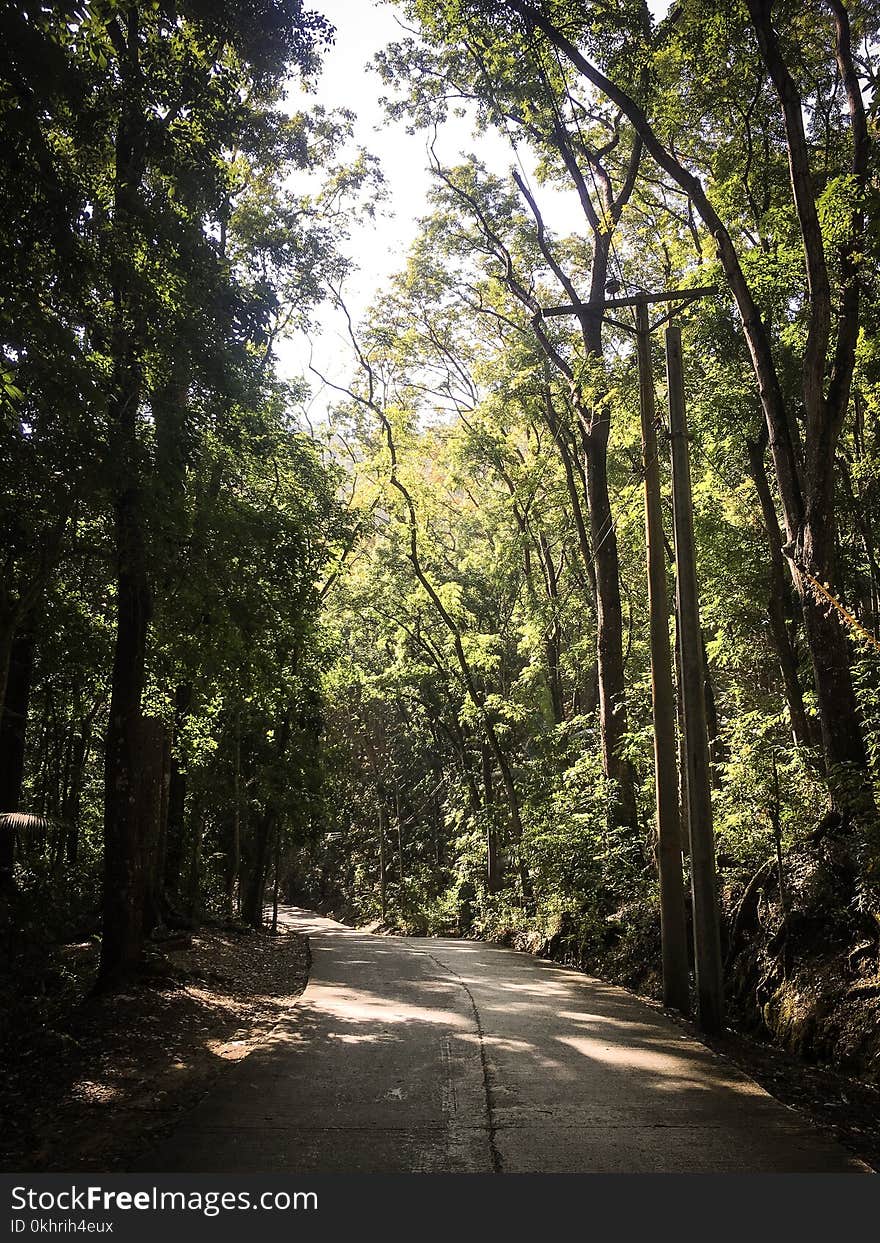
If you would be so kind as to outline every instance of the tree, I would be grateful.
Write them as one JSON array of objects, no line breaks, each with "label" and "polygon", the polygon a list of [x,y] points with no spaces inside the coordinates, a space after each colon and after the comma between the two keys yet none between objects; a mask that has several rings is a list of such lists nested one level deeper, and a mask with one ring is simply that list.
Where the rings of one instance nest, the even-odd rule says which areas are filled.
[{"label": "tree", "polygon": [[[815,585],[834,581],[835,507],[835,452],[849,407],[860,314],[861,261],[865,223],[863,206],[870,152],[865,108],[853,48],[851,13],[842,2],[831,0],[809,25],[809,34],[779,33],[770,2],[748,2],[749,29],[736,16],[727,21],[718,9],[713,31],[723,30],[728,58],[734,48],[732,75],[716,54],[701,66],[699,82],[713,81],[714,98],[699,97],[706,110],[719,102],[719,86],[742,73],[744,59],[751,73],[768,77],[779,100],[790,176],[790,198],[783,208],[794,213],[803,248],[804,282],[795,320],[803,336],[801,396],[786,392],[769,323],[747,272],[748,239],[738,242],[687,159],[673,149],[663,113],[663,96],[646,90],[641,99],[622,87],[613,59],[607,75],[589,60],[558,24],[563,10],[511,0],[506,9],[521,18],[527,30],[540,30],[588,82],[623,110],[659,169],[686,192],[716,245],[718,259],[737,305],[759,392],[778,483],[790,564],[803,608],[819,706],[826,762],[840,798],[845,796],[839,777],[849,768],[865,774],[866,754],[852,681],[847,638],[838,613]],[[808,135],[803,121],[804,91],[786,60],[786,45],[810,52],[821,67],[820,98],[831,75],[826,112],[835,140],[824,148],[830,162],[817,181],[812,169],[820,134]],[[684,72],[708,49],[685,5],[660,26],[657,41],[643,37],[643,54],[674,48]],[[838,210],[833,235],[820,219],[833,198]]]},{"label": "tree", "polygon": [[[289,406],[297,396],[276,381],[271,348],[286,323],[300,322],[320,295],[319,269],[339,262],[330,244],[329,213],[374,174],[368,161],[334,168],[334,154],[348,131],[346,118],[283,112],[279,107],[288,73],[312,74],[331,28],[292,0],[238,11],[228,6],[82,5],[74,16],[52,7],[6,14],[4,126],[23,155],[23,185],[3,179],[9,234],[34,232],[34,273],[15,264],[4,287],[5,401],[14,418],[4,425],[4,472],[19,479],[8,510],[9,552],[0,620],[3,682],[11,650],[20,648],[0,736],[5,788],[48,801],[60,824],[54,868],[77,859],[84,815],[103,814],[104,928],[100,984],[112,986],[137,964],[145,930],[169,912],[161,887],[162,862],[180,867],[186,782],[174,780],[170,801],[159,794],[176,765],[194,694],[199,708],[212,700],[202,672],[223,673],[214,639],[222,634],[228,660],[236,643],[262,643],[270,626],[290,646],[272,672],[260,665],[267,703],[281,694],[301,716],[314,579],[331,510],[323,473],[292,424]],[[231,561],[217,561],[239,516],[240,534],[255,550],[252,592],[262,606],[248,625],[219,591]],[[333,183],[325,196],[296,196],[287,187],[291,171],[320,165]],[[98,602],[107,594],[115,601],[109,697],[82,698],[89,678],[101,685],[109,618]],[[104,734],[104,800],[83,805],[84,786],[93,781],[94,730]],[[45,612],[54,612],[68,637],[83,629],[66,660],[43,633]],[[29,684],[38,706],[22,772],[21,720],[26,716]],[[215,662],[191,660],[191,639],[210,634]],[[273,574],[285,596],[285,626],[278,627],[279,607],[262,574]],[[27,644],[37,647],[35,676],[26,678]],[[112,586],[103,571],[108,555],[116,566]],[[267,468],[276,480],[267,490],[257,478]],[[301,651],[298,668],[289,666],[290,648]]]},{"label": "tree", "polygon": [[[575,193],[584,215],[590,247],[589,267],[584,273],[547,230],[537,199],[523,175],[515,170],[512,178],[530,213],[538,262],[550,271],[562,296],[575,306],[600,300],[610,279],[626,278],[615,266],[614,237],[635,186],[642,150],[640,139],[622,131],[622,113],[598,108],[571,93],[559,60],[546,59],[541,45],[531,42],[515,47],[486,24],[469,24],[459,12],[450,21],[442,8],[414,5],[426,36],[442,49],[433,56],[413,40],[389,51],[381,63],[386,80],[405,82],[412,96],[407,107],[421,124],[434,125],[454,100],[471,99],[480,104],[482,121],[507,129],[516,155],[520,143],[527,140],[538,154],[540,176],[555,188],[566,183]],[[591,536],[587,567],[595,588],[599,712],[605,771],[617,784],[620,822],[637,827],[634,775],[624,751],[628,724],[623,661],[620,571],[615,523],[609,492],[608,448],[613,404],[604,373],[602,316],[584,313],[579,317],[581,357],[573,356],[546,332],[532,279],[517,271],[505,239],[505,222],[514,212],[509,200],[494,212],[476,177],[465,169],[443,170],[434,157],[436,175],[471,216],[501,268],[503,280],[531,320],[540,347],[569,390],[578,432],[570,444],[550,402],[545,410],[561,454],[584,462],[580,470]]]}]

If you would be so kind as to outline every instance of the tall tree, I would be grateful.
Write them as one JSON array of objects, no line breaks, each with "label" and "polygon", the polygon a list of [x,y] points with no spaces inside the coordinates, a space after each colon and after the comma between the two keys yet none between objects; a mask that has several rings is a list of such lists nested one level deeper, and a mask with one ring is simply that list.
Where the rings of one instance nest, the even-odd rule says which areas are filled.
[{"label": "tall tree", "polygon": [[[412,7],[430,44],[440,49],[432,53],[413,41],[391,49],[381,60],[385,78],[405,85],[410,94],[409,108],[420,123],[433,126],[455,99],[470,98],[480,105],[484,124],[494,123],[509,135],[518,159],[519,145],[529,143],[539,158],[542,178],[555,186],[568,185],[583,211],[590,253],[588,271],[580,272],[546,227],[537,196],[520,170],[511,175],[532,219],[536,249],[558,285],[558,295],[575,306],[602,299],[607,283],[625,278],[616,261],[615,234],[634,188],[641,157],[641,140],[629,133],[619,111],[597,109],[571,92],[560,63],[537,41],[511,43],[485,22],[469,22],[467,13],[418,4]],[[616,818],[634,828],[637,824],[633,771],[624,750],[628,726],[623,654],[623,620],[616,528],[609,488],[608,451],[613,406],[604,377],[602,316],[584,313],[579,318],[582,357],[568,358],[539,320],[540,303],[532,280],[517,270],[504,239],[505,227],[488,211],[466,169],[443,170],[435,160],[438,176],[471,214],[501,266],[506,283],[531,320],[540,346],[569,389],[576,418],[575,462],[583,458],[581,470],[590,530],[589,570],[595,586],[599,712],[605,770],[617,786]],[[554,435],[562,455],[572,454],[560,422]],[[548,403],[546,414],[553,423],[554,408]]]},{"label": "tall tree", "polygon": [[[747,3],[749,23],[726,7],[714,9],[713,31],[723,33],[713,46],[705,38],[705,6],[678,5],[655,34],[641,15],[636,33],[642,58],[672,52],[684,74],[699,63],[697,82],[713,88],[690,93],[702,110],[703,125],[713,123],[726,86],[740,83],[743,72],[770,80],[781,112],[790,179],[788,198],[777,205],[794,216],[803,249],[803,278],[795,318],[801,334],[801,392],[796,394],[785,385],[772,329],[749,274],[747,233],[738,240],[735,227],[726,223],[687,154],[679,154],[664,104],[683,77],[633,92],[613,54],[601,68],[580,49],[579,39],[597,34],[589,20],[572,25],[565,6],[509,0],[504,9],[523,21],[523,32],[540,31],[597,90],[623,110],[659,169],[686,192],[713,240],[719,262],[738,308],[768,431],[785,527],[789,562],[803,607],[819,707],[825,758],[839,798],[846,800],[848,769],[862,775],[858,800],[871,802],[863,781],[867,760],[853,685],[846,631],[839,613],[816,585],[835,582],[835,452],[848,413],[859,325],[865,221],[864,208],[870,153],[865,105],[853,50],[853,13],[839,0],[815,8],[799,31],[788,8],[760,0]],[[834,140],[823,144],[821,131],[807,133],[803,110],[811,93],[822,105]],[[817,85],[791,66],[797,56],[818,68]],[[835,226],[830,231],[827,208],[832,199],[836,204]],[[821,172],[813,166],[824,153],[826,163]],[[600,44],[591,42],[598,61]]]}]

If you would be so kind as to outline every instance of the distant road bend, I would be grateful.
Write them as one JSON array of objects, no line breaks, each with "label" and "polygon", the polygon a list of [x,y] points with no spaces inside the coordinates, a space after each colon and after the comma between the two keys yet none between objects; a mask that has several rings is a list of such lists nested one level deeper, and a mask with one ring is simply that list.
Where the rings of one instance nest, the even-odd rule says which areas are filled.
[{"label": "distant road bend", "polygon": [[309,987],[269,1042],[227,1073],[216,1088],[141,1165],[153,1171],[255,1172],[868,1172],[866,1168],[722,1059],[688,1037],[664,1016],[624,991],[561,966],[504,948],[458,940],[372,936],[295,908],[285,909],[284,921],[311,940],[313,962]]}]

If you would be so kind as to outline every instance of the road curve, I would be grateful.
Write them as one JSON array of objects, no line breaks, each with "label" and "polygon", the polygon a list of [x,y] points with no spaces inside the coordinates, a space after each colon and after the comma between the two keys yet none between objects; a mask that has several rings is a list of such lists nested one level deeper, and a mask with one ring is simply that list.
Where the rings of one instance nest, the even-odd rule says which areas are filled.
[{"label": "road curve", "polygon": [[564,967],[501,947],[456,940],[374,936],[290,907],[284,920],[310,938],[313,959],[309,987],[269,1041],[225,1075],[216,1088],[141,1165],[144,1170],[190,1172],[867,1172],[867,1168],[659,1013],[624,991]]}]

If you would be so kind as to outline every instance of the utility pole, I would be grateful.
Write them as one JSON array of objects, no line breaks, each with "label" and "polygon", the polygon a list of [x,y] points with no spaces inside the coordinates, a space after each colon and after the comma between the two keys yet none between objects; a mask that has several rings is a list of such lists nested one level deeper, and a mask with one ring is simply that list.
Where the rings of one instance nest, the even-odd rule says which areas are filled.
[{"label": "utility pole", "polygon": [[690,1007],[687,931],[685,914],[677,767],[675,706],[669,636],[669,612],[663,530],[654,387],[647,304],[636,307],[636,338],[639,378],[643,468],[645,488],[645,518],[654,741],[656,832],[660,896],[663,1004],[688,1014]]},{"label": "utility pole", "polygon": [[665,333],[673,486],[674,534],[686,767],[695,957],[699,1024],[704,1031],[718,1031],[723,1025],[723,984],[716,886],[716,874],[708,741],[704,693],[704,663],[697,587],[691,480],[683,378],[680,327],[670,324]]},{"label": "utility pole", "polygon": [[[661,912],[661,938],[664,1004],[686,1013],[690,1011],[689,980],[682,858],[682,829],[679,807],[675,699],[670,650],[669,617],[653,375],[650,348],[650,334],[676,311],[699,298],[716,292],[715,287],[701,287],[658,294],[642,294],[605,300],[601,302],[543,308],[541,317],[598,315],[615,326],[635,336],[638,359],[645,503],[656,801],[656,833]],[[649,324],[648,307],[660,303],[680,304],[654,324]],[[619,308],[635,308],[636,326],[611,318],[607,311]],[[705,928],[695,922],[695,957],[698,964],[706,955],[701,943]],[[701,1005],[700,1021],[711,1012]],[[718,941],[717,917],[713,937]],[[702,660],[702,646],[697,649]]]}]

